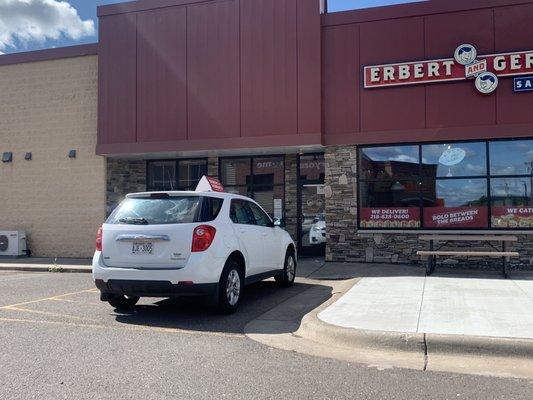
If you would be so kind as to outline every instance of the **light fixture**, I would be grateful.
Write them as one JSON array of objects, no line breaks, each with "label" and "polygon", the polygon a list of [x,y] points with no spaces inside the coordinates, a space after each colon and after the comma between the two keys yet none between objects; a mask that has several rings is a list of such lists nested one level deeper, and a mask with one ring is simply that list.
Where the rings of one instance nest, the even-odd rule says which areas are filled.
[{"label": "light fixture", "polygon": [[71,158],[76,158],[76,150],[69,150],[68,157]]},{"label": "light fixture", "polygon": [[13,153],[11,152],[4,152],[2,156],[2,162],[7,163],[8,163],[12,162],[13,158]]},{"label": "light fixture", "polygon": [[33,160],[32,159],[32,153],[30,152],[26,152],[25,155],[24,159],[27,161]]},{"label": "light fixture", "polygon": [[398,181],[392,185],[391,188],[392,191],[405,191],[405,186],[403,185]]}]

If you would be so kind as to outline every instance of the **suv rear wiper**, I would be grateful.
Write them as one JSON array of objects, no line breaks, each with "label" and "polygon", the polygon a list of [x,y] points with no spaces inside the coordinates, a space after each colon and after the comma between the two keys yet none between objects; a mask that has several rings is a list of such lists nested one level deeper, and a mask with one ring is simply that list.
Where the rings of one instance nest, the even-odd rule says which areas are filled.
[{"label": "suv rear wiper", "polygon": [[129,224],[131,224],[146,225],[150,223],[145,219],[143,218],[134,218],[131,217],[127,218],[123,218],[119,219],[119,222]]}]

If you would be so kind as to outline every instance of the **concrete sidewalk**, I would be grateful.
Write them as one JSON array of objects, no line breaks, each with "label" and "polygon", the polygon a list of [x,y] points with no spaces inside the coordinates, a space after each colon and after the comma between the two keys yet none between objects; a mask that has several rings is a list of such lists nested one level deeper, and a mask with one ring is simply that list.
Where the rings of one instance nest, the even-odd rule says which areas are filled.
[{"label": "concrete sidewalk", "polygon": [[90,273],[92,261],[91,259],[57,258],[0,258],[0,271],[15,271],[38,272],[57,272],[80,273]]},{"label": "concrete sidewalk", "polygon": [[395,277],[363,278],[339,300],[320,313],[318,317],[326,323],[347,328],[393,332],[444,334],[533,339],[533,276],[520,275],[519,278],[506,279],[473,271],[450,275],[432,276],[403,276]]},{"label": "concrete sidewalk", "polygon": [[533,379],[533,274],[512,272],[512,280],[504,280],[499,274],[473,270],[463,271],[440,269],[439,274],[426,279],[424,269],[410,266],[365,264],[338,264],[328,263],[298,281],[314,285],[302,294],[286,301],[246,326],[246,334],[251,338],[269,346],[312,355],[361,363],[380,368],[402,367],[426,371],[449,371],[472,374],[492,375]]}]

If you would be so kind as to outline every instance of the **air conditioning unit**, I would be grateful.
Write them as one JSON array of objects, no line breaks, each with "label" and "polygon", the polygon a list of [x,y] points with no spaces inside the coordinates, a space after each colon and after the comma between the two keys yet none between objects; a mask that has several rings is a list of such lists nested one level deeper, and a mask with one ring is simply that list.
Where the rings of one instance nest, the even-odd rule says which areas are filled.
[{"label": "air conditioning unit", "polygon": [[18,257],[27,255],[27,249],[26,236],[25,232],[21,231],[0,231],[0,257]]}]

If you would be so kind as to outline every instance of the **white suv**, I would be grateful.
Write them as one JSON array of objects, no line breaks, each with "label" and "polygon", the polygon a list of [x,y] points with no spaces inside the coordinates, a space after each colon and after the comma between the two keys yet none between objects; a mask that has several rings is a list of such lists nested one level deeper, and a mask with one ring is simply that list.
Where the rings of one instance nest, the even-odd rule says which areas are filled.
[{"label": "white suv", "polygon": [[294,282],[296,270],[296,247],[289,234],[278,226],[257,203],[246,197],[227,193],[209,192],[173,192],[129,194],[98,231],[96,242],[96,250],[93,260],[93,276],[96,285],[101,292],[101,301],[107,301],[116,308],[132,308],[141,297],[174,297],[196,295],[207,295],[222,311],[230,313],[238,308],[245,285],[272,277],[283,286],[290,286]]}]

